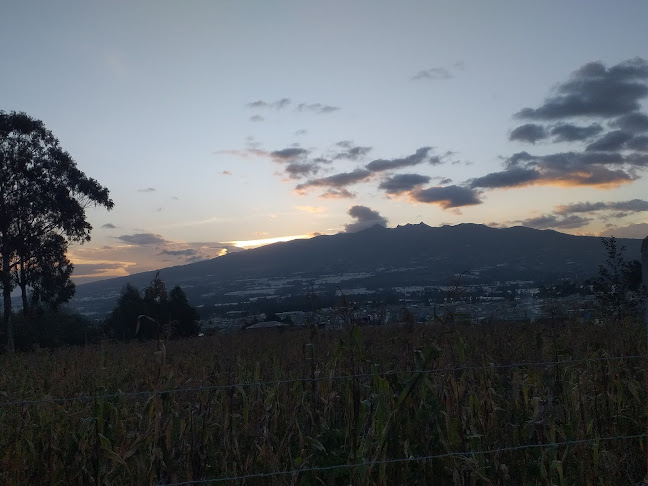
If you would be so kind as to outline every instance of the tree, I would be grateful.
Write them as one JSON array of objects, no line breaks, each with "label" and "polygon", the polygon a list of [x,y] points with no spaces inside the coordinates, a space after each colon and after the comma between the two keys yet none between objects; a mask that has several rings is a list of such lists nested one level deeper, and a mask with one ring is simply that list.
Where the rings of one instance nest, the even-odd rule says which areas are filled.
[{"label": "tree", "polygon": [[75,285],[71,278],[74,267],[66,256],[67,242],[59,235],[54,235],[44,242],[36,257],[38,263],[35,267],[28,282],[32,289],[31,298],[31,308],[43,307],[56,312],[60,305],[70,300],[75,292]]},{"label": "tree", "polygon": [[134,339],[135,337],[136,324],[139,316],[145,313],[144,301],[138,289],[131,284],[127,284],[122,290],[116,306],[106,320],[105,329],[108,334],[123,341]]},{"label": "tree", "polygon": [[[17,261],[13,271],[14,282],[21,290],[23,313],[27,317],[29,308],[42,306],[55,311],[62,304],[68,301],[74,294],[75,286],[71,279],[73,266],[66,256],[68,245],[67,241],[61,235],[53,233],[29,244],[22,243],[17,250]],[[28,297],[28,287],[32,289],[31,296],[31,303]]]},{"label": "tree", "polygon": [[605,247],[606,257],[605,265],[599,265],[599,272],[593,283],[599,306],[603,314],[618,319],[631,315],[637,311],[639,299],[639,291],[641,284],[641,264],[637,261],[626,261],[624,256],[625,247],[618,244],[617,239],[613,237],[600,239]]},{"label": "tree", "polygon": [[180,337],[187,337],[197,335],[200,331],[200,326],[198,322],[200,317],[198,311],[193,307],[189,303],[185,293],[180,286],[176,286],[169,292],[168,304],[170,315],[170,322],[174,323],[172,331],[175,336]]},{"label": "tree", "polygon": [[190,305],[184,292],[179,285],[167,293],[165,284],[160,277],[158,272],[144,292],[143,298],[138,289],[129,284],[125,286],[116,306],[106,320],[105,329],[108,333],[121,340],[140,339],[166,339],[169,335],[175,337],[187,337],[195,335],[200,331],[199,315],[196,309]]},{"label": "tree", "polygon": [[[66,246],[54,245],[54,254],[44,255],[37,247],[45,241],[51,241],[57,235],[67,241],[82,242],[90,240],[91,225],[87,222],[85,211],[90,205],[101,206],[110,209],[114,206],[107,189],[78,169],[70,154],[62,149],[59,142],[40,120],[34,119],[24,113],[0,111],[0,216],[0,282],[3,292],[3,322],[7,335],[7,348],[13,352],[14,344],[13,339],[11,293],[16,283],[14,270],[29,260],[34,267],[44,269],[53,259],[63,264],[57,278],[48,281],[50,285],[65,279],[66,269],[71,267],[63,260]],[[19,277],[20,285],[36,284],[25,274]],[[45,273],[40,272],[41,283],[46,282]]]},{"label": "tree", "polygon": [[156,275],[144,292],[144,301],[147,315],[160,322],[168,315],[168,296],[164,282],[160,279],[159,270]]}]

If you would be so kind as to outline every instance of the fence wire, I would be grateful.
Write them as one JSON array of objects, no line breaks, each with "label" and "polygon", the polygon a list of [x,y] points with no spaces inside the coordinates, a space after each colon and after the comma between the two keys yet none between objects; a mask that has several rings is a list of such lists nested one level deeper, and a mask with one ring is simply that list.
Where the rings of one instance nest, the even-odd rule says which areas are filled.
[{"label": "fence wire", "polygon": [[601,441],[643,439],[648,436],[644,434],[599,437],[587,439],[578,439],[539,444],[530,444],[464,452],[448,452],[425,456],[369,461],[357,463],[309,467],[280,471],[273,471],[209,479],[196,480],[172,483],[160,483],[155,486],[178,486],[201,485],[231,481],[239,481],[247,479],[275,477],[275,476],[301,474],[308,472],[324,472],[343,469],[412,462],[421,462],[452,457],[459,457],[468,458],[480,455],[508,452],[530,449],[570,446],[582,444],[589,444]]},{"label": "fence wire", "polygon": [[80,395],[71,397],[28,399],[11,400],[0,402],[0,407],[7,407],[64,403],[78,401],[94,401],[116,399],[133,399],[161,395],[207,392],[238,388],[262,387],[289,384],[347,380],[390,376],[398,376],[420,374],[442,374],[455,372],[497,370],[516,368],[532,368],[590,363],[594,362],[627,360],[631,361],[648,359],[648,355],[628,355],[622,356],[588,358],[548,361],[520,362],[505,364],[494,364],[466,366],[454,366],[422,370],[393,370],[380,372],[327,376],[320,375],[314,377],[273,380],[227,384],[207,385],[203,386],[129,392],[119,392],[91,395]]}]

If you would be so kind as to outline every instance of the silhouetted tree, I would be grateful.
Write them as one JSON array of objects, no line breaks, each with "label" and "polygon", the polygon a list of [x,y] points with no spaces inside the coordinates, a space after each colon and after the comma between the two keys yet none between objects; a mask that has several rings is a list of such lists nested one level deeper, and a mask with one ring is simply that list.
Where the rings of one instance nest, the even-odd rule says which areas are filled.
[{"label": "silhouetted tree", "polygon": [[170,314],[170,322],[174,323],[172,331],[175,336],[180,337],[187,337],[195,335],[200,332],[199,317],[198,311],[193,307],[189,303],[185,293],[180,286],[176,286],[169,292],[168,302],[168,306]]},{"label": "silhouetted tree", "polygon": [[[163,339],[169,336],[178,337],[188,337],[197,334],[200,330],[199,315],[196,309],[190,305],[182,287],[176,286],[168,294],[165,285],[158,273],[144,292],[143,298],[137,288],[128,283],[124,288],[116,306],[105,321],[105,332],[121,340],[128,340],[136,337],[140,339]],[[139,321],[139,328],[136,335]]]},{"label": "silhouetted tree", "polygon": [[73,297],[75,292],[75,285],[71,278],[74,267],[64,253],[55,252],[42,256],[40,267],[38,267],[31,284],[32,289],[31,296],[32,307],[39,307],[43,306],[48,309],[53,311],[57,311],[60,305],[65,303]]},{"label": "silhouetted tree", "polygon": [[0,204],[0,284],[3,290],[3,321],[7,336],[7,346],[10,352],[14,349],[11,296],[15,283],[12,273],[22,258],[29,257],[34,253],[34,246],[51,235],[57,234],[69,241],[83,242],[89,240],[92,227],[86,220],[85,209],[91,204],[105,206],[108,210],[114,206],[108,190],[79,170],[71,156],[61,148],[59,142],[43,123],[23,113],[0,111]]},{"label": "silhouetted tree", "polygon": [[116,306],[106,319],[105,330],[109,335],[121,340],[129,340],[135,338],[136,324],[139,316],[145,313],[146,310],[144,302],[139,290],[131,284],[127,284],[122,290]]},{"label": "silhouetted tree", "polygon": [[168,296],[165,284],[161,279],[158,271],[156,275],[144,292],[144,299],[147,315],[154,318],[159,321],[165,318],[168,313]]},{"label": "silhouetted tree", "polygon": [[606,260],[604,265],[600,265],[598,275],[593,282],[595,291],[601,312],[605,315],[618,319],[635,313],[638,308],[639,296],[638,292],[641,286],[641,264],[637,261],[626,261],[624,257],[625,247],[619,244],[614,236],[601,239],[606,251]]},{"label": "silhouetted tree", "polygon": [[[73,266],[66,256],[68,245],[67,241],[59,234],[53,233],[45,235],[39,241],[20,246],[17,251],[17,263],[13,270],[15,284],[21,289],[24,316],[28,314],[29,307],[36,307],[43,306],[51,310],[56,311],[60,305],[68,301],[74,294],[75,286],[71,279]],[[28,287],[31,288],[31,306],[28,297]]]}]

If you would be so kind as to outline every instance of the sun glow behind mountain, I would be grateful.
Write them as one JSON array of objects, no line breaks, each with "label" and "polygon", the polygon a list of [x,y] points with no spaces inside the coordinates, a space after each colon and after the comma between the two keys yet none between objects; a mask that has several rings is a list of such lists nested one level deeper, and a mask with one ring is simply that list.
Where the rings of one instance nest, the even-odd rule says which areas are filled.
[{"label": "sun glow behind mountain", "polygon": [[291,241],[297,239],[306,239],[312,237],[312,235],[305,234],[307,235],[301,235],[285,236],[270,238],[251,240],[234,241],[230,242],[236,247],[241,248],[253,248],[275,243]]}]

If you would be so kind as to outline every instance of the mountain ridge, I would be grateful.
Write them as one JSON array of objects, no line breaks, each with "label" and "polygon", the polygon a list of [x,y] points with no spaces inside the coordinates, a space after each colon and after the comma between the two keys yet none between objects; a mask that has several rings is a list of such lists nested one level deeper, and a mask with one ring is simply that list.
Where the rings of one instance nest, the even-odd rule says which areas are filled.
[{"label": "mountain ridge", "polygon": [[[227,295],[251,287],[245,281],[278,278],[315,281],[323,275],[358,274],[365,275],[348,285],[383,287],[410,284],[439,284],[454,274],[467,273],[482,281],[507,280],[548,280],[566,277],[580,279],[594,275],[606,256],[599,237],[570,235],[551,230],[538,230],[521,226],[497,228],[471,223],[433,227],[420,223],[387,228],[377,225],[358,232],[316,236],[312,238],[293,240],[229,254],[209,260],[159,269],[166,286],[182,285],[193,302],[199,302],[203,295]],[[78,285],[76,300],[100,295],[116,297],[127,282],[143,289],[152,279],[157,271],[149,271],[126,276]],[[619,244],[626,247],[626,260],[639,259],[641,240],[619,239]]]}]

